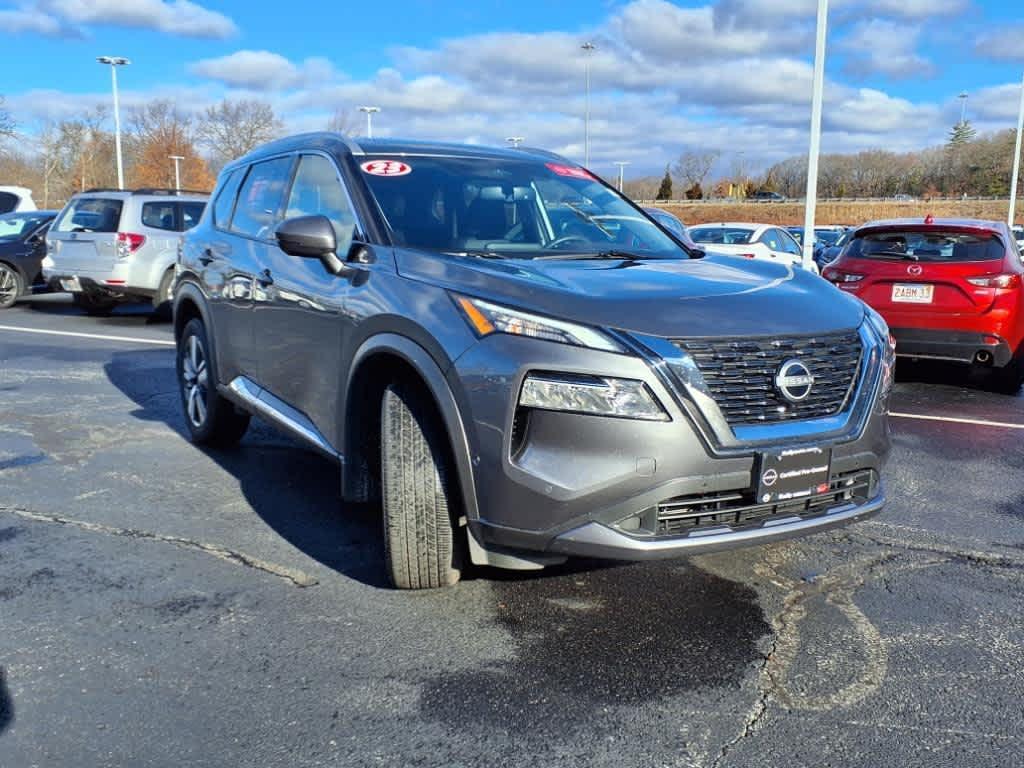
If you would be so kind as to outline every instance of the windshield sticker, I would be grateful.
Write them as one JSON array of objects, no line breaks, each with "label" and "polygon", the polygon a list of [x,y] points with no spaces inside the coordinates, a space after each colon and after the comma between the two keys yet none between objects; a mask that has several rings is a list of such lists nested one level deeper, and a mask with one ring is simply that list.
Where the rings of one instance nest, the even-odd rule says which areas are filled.
[{"label": "windshield sticker", "polygon": [[408,175],[412,170],[411,166],[403,162],[392,160],[376,160],[363,163],[360,167],[366,173],[371,175],[391,177]]},{"label": "windshield sticker", "polygon": [[553,163],[545,163],[546,167],[558,175],[582,179],[593,180],[593,176],[583,168],[570,166]]}]

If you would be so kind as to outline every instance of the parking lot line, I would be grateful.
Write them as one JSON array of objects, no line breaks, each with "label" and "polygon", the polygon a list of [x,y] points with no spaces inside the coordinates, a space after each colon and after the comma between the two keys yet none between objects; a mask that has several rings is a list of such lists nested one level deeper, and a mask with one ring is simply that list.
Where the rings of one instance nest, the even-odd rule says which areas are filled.
[{"label": "parking lot line", "polygon": [[1012,429],[1020,429],[1024,430],[1024,424],[991,421],[987,420],[952,417],[894,412],[890,411],[889,414],[892,417],[908,419],[933,421],[994,427]]},{"label": "parking lot line", "polygon": [[92,339],[114,341],[121,341],[162,346],[173,347],[177,344],[172,340],[148,339],[137,337],[132,337],[115,335],[95,334],[76,332],[26,328],[4,325],[0,325],[0,330],[19,332]]}]

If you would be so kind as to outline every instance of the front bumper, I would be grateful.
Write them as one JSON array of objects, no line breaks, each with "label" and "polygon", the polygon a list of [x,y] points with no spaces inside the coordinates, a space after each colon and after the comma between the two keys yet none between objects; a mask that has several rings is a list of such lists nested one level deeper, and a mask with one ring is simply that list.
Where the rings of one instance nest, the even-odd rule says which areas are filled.
[{"label": "front bumper", "polygon": [[1000,367],[1007,365],[1013,357],[1013,350],[1007,340],[997,335],[978,332],[922,329],[892,327],[891,331],[896,341],[896,356],[966,363],[974,362],[979,352],[991,355],[991,366]]},{"label": "front bumper", "polygon": [[[645,359],[499,335],[483,339],[456,361],[448,376],[467,427],[478,517],[468,521],[475,542],[490,552],[529,553],[544,557],[577,555],[631,559],[665,558],[771,541],[824,530],[880,511],[885,499],[879,478],[890,448],[886,398],[879,355],[867,352],[855,399],[859,404],[845,421],[833,416],[816,422],[788,422],[768,427],[730,429],[707,418],[707,412]],[[752,504],[761,453],[794,446],[830,448],[832,459],[830,480],[865,471],[875,479],[870,492],[800,516],[783,511],[732,527],[711,525],[681,533],[648,525],[637,531],[625,530],[621,522],[681,498],[700,500],[731,495]],[[543,371],[602,375],[643,381],[669,414],[670,421],[645,421],[530,409],[526,423],[516,405],[524,376]]]}]

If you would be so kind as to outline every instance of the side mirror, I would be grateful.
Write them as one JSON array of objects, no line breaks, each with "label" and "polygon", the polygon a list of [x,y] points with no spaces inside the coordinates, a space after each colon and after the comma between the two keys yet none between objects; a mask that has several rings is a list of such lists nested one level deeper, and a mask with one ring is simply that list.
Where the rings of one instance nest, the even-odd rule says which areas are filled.
[{"label": "side mirror", "polygon": [[323,258],[332,256],[336,259],[337,244],[335,230],[329,219],[321,215],[297,217],[285,220],[275,229],[275,236],[280,249],[290,255],[306,258]]}]

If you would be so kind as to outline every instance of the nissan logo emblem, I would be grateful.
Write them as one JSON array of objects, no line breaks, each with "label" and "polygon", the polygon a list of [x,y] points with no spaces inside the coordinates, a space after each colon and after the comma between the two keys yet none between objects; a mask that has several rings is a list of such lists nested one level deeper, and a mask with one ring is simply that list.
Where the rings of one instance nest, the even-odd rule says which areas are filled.
[{"label": "nissan logo emblem", "polygon": [[913,276],[917,276],[921,275],[923,270],[920,265],[914,264],[907,267],[908,274]]},{"label": "nissan logo emblem", "polygon": [[814,377],[804,363],[796,359],[791,359],[784,362],[780,367],[775,378],[775,386],[785,399],[794,403],[805,400],[811,393],[814,381]]}]

